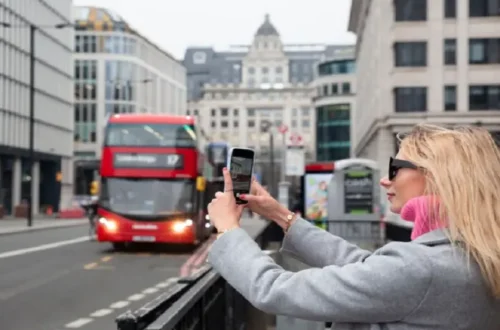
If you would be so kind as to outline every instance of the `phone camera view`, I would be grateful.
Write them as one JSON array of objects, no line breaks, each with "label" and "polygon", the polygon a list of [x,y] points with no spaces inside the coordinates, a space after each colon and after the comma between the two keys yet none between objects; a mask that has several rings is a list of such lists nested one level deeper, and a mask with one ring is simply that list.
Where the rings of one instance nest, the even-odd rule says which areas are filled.
[{"label": "phone camera view", "polygon": [[253,159],[249,158],[237,157],[231,157],[231,163],[230,170],[233,183],[233,191],[238,192],[247,193],[250,189],[251,180],[252,172]]}]

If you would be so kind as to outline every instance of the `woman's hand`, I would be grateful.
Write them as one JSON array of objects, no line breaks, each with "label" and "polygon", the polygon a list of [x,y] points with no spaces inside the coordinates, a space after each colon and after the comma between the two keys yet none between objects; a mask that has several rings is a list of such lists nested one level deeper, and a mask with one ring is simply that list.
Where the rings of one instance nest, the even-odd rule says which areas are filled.
[{"label": "woman's hand", "polygon": [[233,229],[239,226],[239,222],[245,205],[237,205],[236,202],[233,191],[233,186],[231,176],[227,169],[225,167],[223,171],[224,181],[224,192],[217,192],[214,199],[208,204],[208,214],[211,222],[219,232],[223,232],[225,230]]},{"label": "woman's hand", "polygon": [[284,229],[289,225],[287,218],[292,213],[271,196],[256,180],[253,180],[251,187],[250,194],[246,195],[240,195],[239,198],[248,202],[248,207],[254,212],[258,214],[264,218],[274,221]]}]

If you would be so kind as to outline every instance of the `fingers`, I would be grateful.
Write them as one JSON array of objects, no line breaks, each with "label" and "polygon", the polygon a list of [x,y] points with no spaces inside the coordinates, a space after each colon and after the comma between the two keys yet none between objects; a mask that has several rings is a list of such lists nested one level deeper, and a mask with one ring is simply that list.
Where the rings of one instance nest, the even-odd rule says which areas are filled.
[{"label": "fingers", "polygon": [[259,196],[248,194],[241,194],[239,197],[240,199],[245,200],[251,202],[258,202],[263,200],[261,199],[265,198],[263,196]]},{"label": "fingers", "polygon": [[244,204],[241,205],[238,205],[237,208],[237,213],[239,218],[241,218],[243,212],[245,207],[247,206]]},{"label": "fingers", "polygon": [[225,168],[223,169],[224,185],[224,190],[227,191],[232,191],[233,189],[233,185],[231,176],[227,168]]},{"label": "fingers", "polygon": [[225,194],[222,192],[216,192],[215,194],[215,198],[217,198],[222,196]]}]

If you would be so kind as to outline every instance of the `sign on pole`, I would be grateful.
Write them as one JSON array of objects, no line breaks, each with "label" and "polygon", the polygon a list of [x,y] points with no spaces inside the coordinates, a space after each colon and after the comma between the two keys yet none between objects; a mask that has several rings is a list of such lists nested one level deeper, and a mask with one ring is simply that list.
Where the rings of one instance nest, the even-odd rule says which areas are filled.
[{"label": "sign on pole", "polygon": [[278,129],[281,134],[285,134],[288,130],[288,126],[284,124],[281,124]]},{"label": "sign on pole", "polygon": [[287,148],[286,155],[286,160],[285,164],[286,170],[286,176],[300,176],[304,175],[305,167],[305,151],[303,147],[292,146]]},{"label": "sign on pole", "polygon": [[302,136],[296,133],[293,133],[290,137],[290,144],[293,146],[301,146],[302,144]]}]

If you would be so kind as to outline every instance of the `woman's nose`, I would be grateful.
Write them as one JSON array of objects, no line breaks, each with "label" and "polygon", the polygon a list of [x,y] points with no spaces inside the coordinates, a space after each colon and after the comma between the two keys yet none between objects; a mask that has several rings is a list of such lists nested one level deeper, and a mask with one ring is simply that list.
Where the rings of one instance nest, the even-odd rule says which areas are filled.
[{"label": "woman's nose", "polygon": [[383,177],[380,181],[381,182],[379,182],[382,187],[387,188],[391,185],[391,181],[389,180],[387,176]]}]

